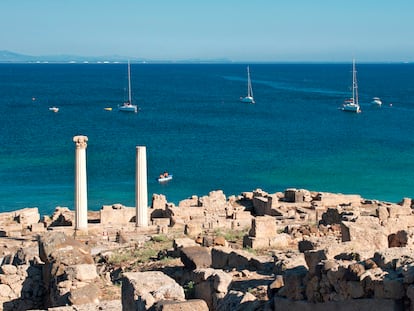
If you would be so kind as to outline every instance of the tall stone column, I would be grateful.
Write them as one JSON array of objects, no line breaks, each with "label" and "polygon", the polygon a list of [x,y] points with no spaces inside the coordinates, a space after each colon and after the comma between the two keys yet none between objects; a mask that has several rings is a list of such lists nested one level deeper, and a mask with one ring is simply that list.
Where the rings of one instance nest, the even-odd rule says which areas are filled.
[{"label": "tall stone column", "polygon": [[87,202],[87,184],[86,161],[86,150],[88,138],[87,136],[74,136],[73,140],[76,146],[75,157],[75,230],[87,231],[87,209],[88,211]]},{"label": "tall stone column", "polygon": [[147,171],[146,150],[146,146],[136,146],[136,189],[135,193],[136,221],[136,227],[148,227],[148,219],[147,212],[148,206],[147,183]]}]

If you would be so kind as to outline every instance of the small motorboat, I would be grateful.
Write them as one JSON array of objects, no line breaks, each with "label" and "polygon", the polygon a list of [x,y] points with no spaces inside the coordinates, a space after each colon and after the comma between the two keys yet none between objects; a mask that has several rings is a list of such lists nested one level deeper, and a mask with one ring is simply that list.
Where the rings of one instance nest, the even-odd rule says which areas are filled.
[{"label": "small motorboat", "polygon": [[382,104],[382,102],[380,98],[376,97],[374,97],[371,102],[373,105],[381,106]]},{"label": "small motorboat", "polygon": [[171,174],[165,173],[163,174],[159,174],[161,175],[157,178],[158,182],[162,183],[165,182],[169,181],[173,179],[173,175]]},{"label": "small motorboat", "polygon": [[59,108],[54,106],[53,107],[49,107],[49,111],[51,111],[57,113],[59,110]]}]

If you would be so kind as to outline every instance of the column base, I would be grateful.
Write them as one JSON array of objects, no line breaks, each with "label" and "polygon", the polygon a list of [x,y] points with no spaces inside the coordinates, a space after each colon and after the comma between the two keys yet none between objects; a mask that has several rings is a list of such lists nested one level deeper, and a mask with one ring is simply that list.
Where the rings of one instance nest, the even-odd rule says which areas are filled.
[{"label": "column base", "polygon": [[75,229],[74,233],[75,239],[78,236],[87,236],[88,234],[88,229]]}]

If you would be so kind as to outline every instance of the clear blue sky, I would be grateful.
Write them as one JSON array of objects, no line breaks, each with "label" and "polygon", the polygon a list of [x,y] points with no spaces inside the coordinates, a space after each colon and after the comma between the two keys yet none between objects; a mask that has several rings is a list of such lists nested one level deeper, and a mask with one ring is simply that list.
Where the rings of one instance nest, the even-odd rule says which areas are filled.
[{"label": "clear blue sky", "polygon": [[229,0],[21,0],[0,0],[0,50],[8,50],[22,54],[39,55],[70,54],[84,56],[97,56],[118,55],[159,60],[207,59],[224,58],[235,61],[349,61],[354,57],[359,61],[414,61],[414,0],[406,0]]}]

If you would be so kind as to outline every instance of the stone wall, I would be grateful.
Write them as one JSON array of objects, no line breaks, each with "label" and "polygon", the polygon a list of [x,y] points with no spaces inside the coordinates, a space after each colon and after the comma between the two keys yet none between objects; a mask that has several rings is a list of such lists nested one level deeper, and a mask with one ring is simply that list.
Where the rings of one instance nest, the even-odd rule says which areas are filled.
[{"label": "stone wall", "polygon": [[105,205],[101,207],[100,214],[100,221],[102,225],[113,224],[126,224],[130,222],[135,218],[136,214],[136,209],[131,207],[126,207],[120,204],[115,204],[113,205]]}]

